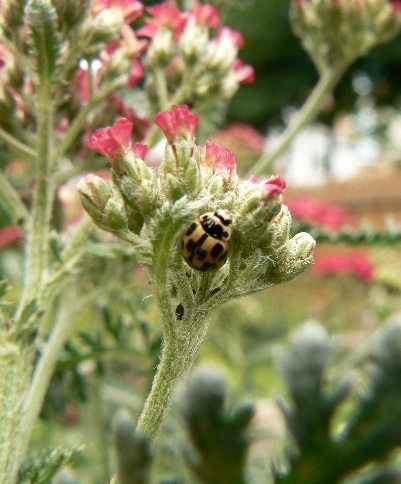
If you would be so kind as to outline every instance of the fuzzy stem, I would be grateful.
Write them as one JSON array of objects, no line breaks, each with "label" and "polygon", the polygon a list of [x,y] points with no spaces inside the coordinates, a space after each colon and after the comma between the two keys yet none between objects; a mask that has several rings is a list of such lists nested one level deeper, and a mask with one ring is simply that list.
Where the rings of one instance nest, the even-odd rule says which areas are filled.
[{"label": "fuzzy stem", "polygon": [[17,155],[29,161],[36,161],[36,155],[35,151],[28,146],[23,143],[1,128],[0,129],[0,140],[5,144]]},{"label": "fuzzy stem", "polygon": [[69,300],[64,301],[50,335],[44,347],[34,373],[28,396],[25,401],[21,428],[23,429],[24,437],[22,444],[16,459],[20,460],[24,455],[29,443],[30,436],[42,406],[44,398],[60,352],[69,334],[73,322],[74,312],[72,308],[76,307]]},{"label": "fuzzy stem", "polygon": [[343,74],[345,67],[341,65],[322,74],[319,81],[302,107],[281,137],[277,145],[272,152],[268,152],[262,155],[258,161],[256,162],[248,173],[247,176],[260,174],[270,169],[275,161],[284,153],[298,133],[308,124],[315,119],[321,108],[321,105],[326,96],[331,93]]},{"label": "fuzzy stem", "polygon": [[53,194],[53,165],[51,158],[53,111],[51,96],[51,85],[50,80],[43,80],[39,87],[37,103],[38,123],[38,146],[36,172],[36,184],[33,203],[33,209],[29,222],[24,277],[24,288],[17,314],[17,321],[25,305],[35,298],[40,300],[43,280],[46,275],[47,267],[48,242]]},{"label": "fuzzy stem", "polygon": [[125,77],[118,78],[113,82],[104,86],[97,94],[93,96],[90,100],[81,110],[70,127],[68,131],[55,150],[53,156],[53,160],[60,160],[65,154],[78,135],[80,134],[85,125],[85,123],[89,114],[94,107],[101,102],[111,93],[119,88],[123,87],[126,83]]},{"label": "fuzzy stem", "polygon": [[170,404],[172,396],[178,382],[185,376],[192,366],[197,356],[200,347],[206,334],[208,325],[206,315],[198,316],[193,315],[192,320],[185,318],[180,322],[180,329],[173,338],[166,339],[157,373],[153,381],[151,390],[145,403],[138,425],[137,429],[152,438],[156,437]]},{"label": "fuzzy stem", "polygon": [[3,172],[0,172],[0,204],[6,211],[10,216],[12,220],[15,224],[21,225],[28,216],[28,212],[25,206],[22,202],[17,193],[6,177]]},{"label": "fuzzy stem", "polygon": [[171,108],[170,107],[168,92],[166,80],[166,75],[164,69],[158,67],[154,68],[154,76],[155,84],[159,101],[159,109],[160,111]]},{"label": "fuzzy stem", "polygon": [[16,482],[19,466],[19,459],[15,458],[21,448],[22,436],[21,416],[24,404],[26,391],[31,376],[32,352],[30,349],[22,348],[18,345],[11,342],[5,345],[2,341],[2,351],[0,355],[0,471],[0,484],[11,484]]}]

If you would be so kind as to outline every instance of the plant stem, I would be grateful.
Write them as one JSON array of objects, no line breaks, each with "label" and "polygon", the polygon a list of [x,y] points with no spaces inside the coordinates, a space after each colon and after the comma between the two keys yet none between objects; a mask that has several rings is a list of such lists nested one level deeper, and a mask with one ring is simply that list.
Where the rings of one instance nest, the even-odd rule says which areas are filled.
[{"label": "plant stem", "polygon": [[10,216],[13,222],[18,225],[22,225],[23,221],[28,218],[28,212],[25,206],[22,202],[16,191],[10,183],[3,172],[0,172],[0,204],[6,211]]},{"label": "plant stem", "polygon": [[0,355],[0,465],[0,484],[10,484],[16,482],[19,466],[19,461],[15,457],[21,448],[22,436],[21,417],[25,400],[25,396],[31,375],[30,370],[32,363],[32,352],[30,348],[25,348],[12,342],[5,342],[2,337],[2,347]]},{"label": "plant stem", "polygon": [[164,69],[159,67],[154,68],[154,75],[155,85],[159,101],[159,112],[170,108],[168,92],[166,80],[166,75]]},{"label": "plant stem", "polygon": [[5,144],[17,155],[26,160],[31,161],[36,161],[36,152],[26,145],[1,128],[0,129],[0,140]]},{"label": "plant stem", "polygon": [[346,67],[341,65],[322,74],[317,84],[304,104],[281,137],[277,145],[272,152],[264,153],[248,173],[247,176],[254,175],[258,175],[270,169],[275,161],[284,153],[298,133],[309,123],[314,120],[320,110],[322,102],[327,95],[331,93],[341,77]]},{"label": "plant stem", "polygon": [[50,80],[43,80],[38,90],[37,108],[38,124],[38,146],[36,170],[36,184],[33,203],[33,208],[29,223],[24,275],[24,288],[17,314],[17,322],[25,305],[34,299],[40,299],[43,281],[46,275],[47,267],[48,242],[53,196],[53,164],[51,158],[53,111],[51,96],[51,85]]},{"label": "plant stem", "polygon": [[180,323],[181,330],[176,333],[173,338],[166,339],[157,373],[153,381],[151,390],[146,401],[140,418],[138,424],[138,430],[152,438],[156,437],[170,404],[172,395],[177,384],[180,380],[191,368],[197,356],[200,347],[206,334],[208,325],[206,317],[198,318],[195,317],[191,322],[188,318],[184,318]]},{"label": "plant stem", "polygon": [[34,426],[41,409],[45,395],[59,355],[62,348],[69,334],[74,318],[74,308],[77,308],[78,304],[72,304],[72,299],[64,296],[62,305],[59,311],[55,324],[45,345],[35,369],[31,385],[24,406],[23,418],[21,427],[24,433],[24,438],[19,453],[20,460],[24,456]]},{"label": "plant stem", "polygon": [[124,76],[103,87],[97,94],[93,96],[81,110],[70,127],[68,131],[55,150],[53,156],[53,161],[60,160],[65,154],[71,145],[82,130],[84,128],[86,120],[91,110],[106,97],[112,92],[126,84],[126,80]]}]

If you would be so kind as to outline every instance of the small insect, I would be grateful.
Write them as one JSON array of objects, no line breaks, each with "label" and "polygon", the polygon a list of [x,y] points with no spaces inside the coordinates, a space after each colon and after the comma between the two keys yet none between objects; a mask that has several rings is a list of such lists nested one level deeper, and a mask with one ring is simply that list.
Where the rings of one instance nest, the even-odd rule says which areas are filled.
[{"label": "small insect", "polygon": [[206,213],[196,218],[192,223],[186,232],[183,240],[184,258],[189,265],[195,269],[203,272],[211,270],[215,270],[223,266],[227,259],[230,247],[230,241],[232,230],[232,217],[226,210],[220,209],[213,212]]}]

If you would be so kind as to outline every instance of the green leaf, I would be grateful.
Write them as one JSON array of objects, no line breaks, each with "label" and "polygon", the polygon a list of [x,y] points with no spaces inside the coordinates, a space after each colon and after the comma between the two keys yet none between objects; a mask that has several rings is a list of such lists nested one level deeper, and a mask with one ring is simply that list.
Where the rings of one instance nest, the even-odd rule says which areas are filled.
[{"label": "green leaf", "polygon": [[82,452],[82,448],[66,449],[61,448],[59,449],[48,449],[35,454],[29,457],[22,465],[20,470],[18,483],[23,484],[29,483],[32,484],[48,484],[55,475],[60,469],[64,465],[75,462],[80,456]]},{"label": "green leaf", "polygon": [[30,0],[27,5],[26,14],[26,23],[28,28],[29,42],[35,66],[39,79],[40,83],[47,83],[52,80],[56,66],[60,43],[58,33],[58,28],[56,11],[49,0]]}]

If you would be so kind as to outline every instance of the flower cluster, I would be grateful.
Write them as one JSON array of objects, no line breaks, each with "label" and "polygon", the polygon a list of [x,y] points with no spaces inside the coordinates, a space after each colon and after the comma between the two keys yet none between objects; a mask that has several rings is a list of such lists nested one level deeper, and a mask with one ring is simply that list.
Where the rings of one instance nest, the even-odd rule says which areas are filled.
[{"label": "flower cluster", "polygon": [[387,41],[400,32],[401,25],[399,11],[400,7],[399,2],[392,3],[388,0],[361,0],[357,1],[341,0],[322,0],[318,2],[306,0],[292,0],[292,18],[294,30],[300,37],[306,50],[308,51],[320,73],[326,72],[332,68],[345,68],[356,59],[370,50],[374,46]]},{"label": "flower cluster", "polygon": [[337,231],[352,223],[352,217],[345,209],[336,205],[317,199],[306,197],[298,198],[288,199],[286,202],[293,216],[299,221],[336,231]]},{"label": "flower cluster", "polygon": [[[162,130],[167,140],[163,162],[155,169],[150,168],[145,161],[147,146],[131,141],[132,124],[126,119],[119,119],[113,126],[99,129],[88,138],[88,147],[108,157],[112,168],[112,184],[94,175],[86,175],[77,185],[84,206],[97,225],[127,240],[131,234],[154,238],[163,224],[159,219],[164,210],[169,212],[170,224],[179,224],[171,243],[173,252],[182,250],[176,239],[191,222],[191,217],[196,218],[204,211],[223,209],[232,216],[234,229],[233,250],[242,254],[239,264],[244,264],[248,271],[252,264],[247,266],[246,260],[252,259],[257,268],[252,277],[256,277],[262,285],[275,283],[295,276],[310,262],[314,244],[313,238],[306,234],[301,234],[289,240],[291,218],[288,209],[282,205],[282,193],[286,186],[283,178],[275,175],[262,181],[253,176],[247,181],[241,182],[236,175],[236,160],[232,151],[208,140],[203,146],[195,144],[199,118],[184,104],[156,114],[155,122]],[[192,215],[176,221],[170,217],[183,204]]]},{"label": "flower cluster", "polygon": [[254,69],[237,58],[238,50],[244,45],[243,37],[239,32],[229,28],[220,26],[220,19],[217,11],[213,6],[208,4],[202,5],[196,2],[193,8],[187,12],[182,12],[167,1],[150,7],[146,10],[150,16],[145,19],[145,26],[136,31],[138,36],[148,38],[150,43],[145,58],[145,62],[150,71],[148,87],[157,96],[158,73],[162,70],[167,79],[168,90],[167,94],[172,104],[186,102],[193,104],[206,104],[212,95],[215,100],[228,99],[233,95],[237,89],[239,84],[253,82],[254,78]]},{"label": "flower cluster", "polygon": [[316,253],[315,260],[312,269],[315,273],[323,276],[336,275],[354,275],[363,281],[368,283],[372,282],[374,275],[374,264],[366,251],[359,249],[348,249],[344,250],[331,251],[328,253]]}]

